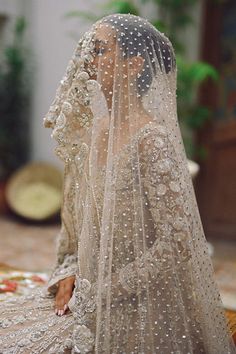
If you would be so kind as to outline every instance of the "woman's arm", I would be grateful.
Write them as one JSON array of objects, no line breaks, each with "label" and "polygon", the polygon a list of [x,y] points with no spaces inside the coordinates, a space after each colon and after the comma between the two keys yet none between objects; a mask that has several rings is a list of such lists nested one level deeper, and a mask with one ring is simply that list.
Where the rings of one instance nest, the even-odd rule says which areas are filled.
[{"label": "woman's arm", "polygon": [[175,271],[178,267],[182,267],[184,263],[188,262],[191,257],[191,237],[190,224],[187,220],[188,212],[187,206],[184,199],[183,186],[180,177],[178,161],[176,158],[176,152],[166,133],[158,128],[150,131],[140,140],[140,151],[141,181],[144,201],[143,206],[149,209],[154,227],[156,238],[152,246],[146,249],[142,256],[129,263],[115,275],[113,275],[113,293],[122,297],[140,292],[146,288],[148,283],[152,283],[164,273],[171,271]]}]

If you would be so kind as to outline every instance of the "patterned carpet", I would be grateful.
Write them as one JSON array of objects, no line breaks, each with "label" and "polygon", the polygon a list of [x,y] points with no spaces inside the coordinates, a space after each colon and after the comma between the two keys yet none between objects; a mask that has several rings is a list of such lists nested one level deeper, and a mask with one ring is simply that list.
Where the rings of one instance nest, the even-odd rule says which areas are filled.
[{"label": "patterned carpet", "polygon": [[25,295],[29,293],[33,289],[39,287],[43,285],[47,282],[48,276],[46,273],[32,272],[22,270],[13,268],[5,264],[0,263],[0,301],[4,301],[5,298],[11,296],[16,296]]}]

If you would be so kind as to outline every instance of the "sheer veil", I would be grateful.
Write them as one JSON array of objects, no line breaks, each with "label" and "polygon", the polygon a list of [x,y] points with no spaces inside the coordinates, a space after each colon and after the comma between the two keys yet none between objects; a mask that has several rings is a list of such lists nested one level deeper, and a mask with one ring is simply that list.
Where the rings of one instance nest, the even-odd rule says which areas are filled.
[{"label": "sheer veil", "polygon": [[173,48],[169,40],[146,20],[137,16],[116,14],[101,18],[80,40],[57,91],[56,96],[44,121],[44,126],[52,128],[52,136],[59,142],[55,153],[65,162],[65,172],[71,174],[71,221],[77,242],[76,286],[69,305],[74,317],[73,346],[74,353],[174,353],[201,353],[218,354],[235,353],[234,345],[229,333],[220,294],[214,279],[214,274],[194,192],[177,117],[176,100],[176,62]]}]

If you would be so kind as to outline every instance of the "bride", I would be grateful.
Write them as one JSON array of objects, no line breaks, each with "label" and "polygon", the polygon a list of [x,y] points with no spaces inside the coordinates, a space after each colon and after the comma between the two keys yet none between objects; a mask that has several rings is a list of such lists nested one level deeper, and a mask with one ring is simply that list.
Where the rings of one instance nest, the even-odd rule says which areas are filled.
[{"label": "bride", "polygon": [[52,135],[58,143],[55,153],[64,161],[64,182],[60,232],[58,236],[57,263],[52,272],[47,286],[28,295],[8,300],[1,304],[0,331],[0,353],[58,353],[181,354],[231,354],[236,352],[228,330],[222,302],[214,278],[213,269],[189,172],[176,112],[176,64],[174,52],[170,41],[146,20],[137,16],[116,14],[101,18],[80,40],[57,91],[56,96],[44,121],[45,126],[52,128]]}]

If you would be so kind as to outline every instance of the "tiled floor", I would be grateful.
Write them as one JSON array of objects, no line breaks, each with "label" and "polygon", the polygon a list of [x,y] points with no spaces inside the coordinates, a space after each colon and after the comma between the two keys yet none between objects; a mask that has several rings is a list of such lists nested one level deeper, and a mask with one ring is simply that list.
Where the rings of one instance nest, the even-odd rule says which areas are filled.
[{"label": "tiled floor", "polygon": [[[19,268],[32,271],[47,271],[52,267],[55,261],[55,243],[57,234],[60,228],[60,224],[59,221],[53,223],[43,224],[30,224],[15,217],[5,216],[0,217],[0,263],[4,263]],[[236,261],[236,241],[211,240],[214,247],[214,251],[213,262],[220,260]]]},{"label": "tiled floor", "polygon": [[60,228],[60,224],[56,222],[45,224],[37,224],[27,223],[15,217],[0,217],[0,263],[4,263],[22,269],[34,271],[42,271],[49,270],[53,265],[55,261],[55,243],[57,234]]}]

